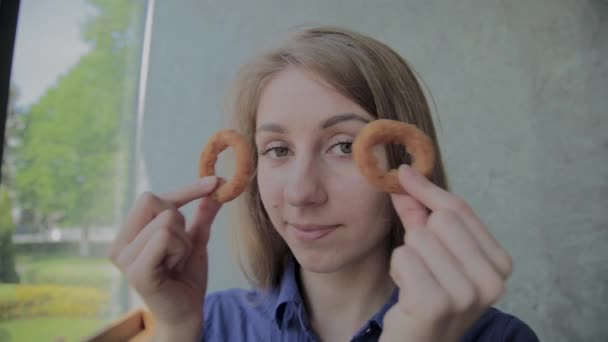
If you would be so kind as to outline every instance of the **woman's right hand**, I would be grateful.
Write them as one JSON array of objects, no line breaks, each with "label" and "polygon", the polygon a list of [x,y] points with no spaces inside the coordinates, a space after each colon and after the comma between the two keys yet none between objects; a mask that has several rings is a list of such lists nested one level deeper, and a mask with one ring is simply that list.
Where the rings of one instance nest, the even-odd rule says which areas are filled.
[{"label": "woman's right hand", "polygon": [[[137,291],[152,313],[158,327],[170,329],[186,329],[185,325],[193,325],[192,329],[202,326],[202,306],[206,291],[208,270],[207,247],[211,224],[222,205],[208,197],[214,190],[218,182],[216,177],[211,176],[200,179],[195,183],[173,192],[157,195],[147,192],[140,196],[129,213],[124,224],[112,244],[110,250],[110,259],[126,277],[131,286]],[[185,219],[179,208],[197,199],[201,199],[196,208],[192,222],[187,227]]]}]

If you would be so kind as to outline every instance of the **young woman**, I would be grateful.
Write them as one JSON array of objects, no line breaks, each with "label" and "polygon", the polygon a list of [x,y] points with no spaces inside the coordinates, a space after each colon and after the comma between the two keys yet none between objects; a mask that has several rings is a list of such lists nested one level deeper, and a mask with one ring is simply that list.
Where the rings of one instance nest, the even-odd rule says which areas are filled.
[{"label": "young woman", "polygon": [[[407,195],[381,193],[366,181],[352,159],[352,141],[367,122],[382,118],[415,124],[438,144],[427,100],[411,68],[395,51],[375,39],[334,26],[299,30],[275,48],[251,60],[242,69],[235,83],[231,109],[254,150],[256,174],[244,196],[247,223],[237,228],[242,266],[252,285],[252,290],[233,289],[206,295],[207,273],[207,244],[212,223],[221,205],[208,198],[218,184],[213,176],[166,194],[144,193],[133,206],[111,249],[111,260],[123,272],[151,310],[157,322],[156,338],[168,341],[280,341],[537,341],[536,335],[524,322],[491,306],[500,299],[512,269],[512,259],[464,200],[449,192],[440,152],[430,180],[408,167],[409,158],[403,147],[391,145],[374,151],[385,168],[399,168],[399,179]],[[179,207],[200,199],[192,222],[187,225]]]}]

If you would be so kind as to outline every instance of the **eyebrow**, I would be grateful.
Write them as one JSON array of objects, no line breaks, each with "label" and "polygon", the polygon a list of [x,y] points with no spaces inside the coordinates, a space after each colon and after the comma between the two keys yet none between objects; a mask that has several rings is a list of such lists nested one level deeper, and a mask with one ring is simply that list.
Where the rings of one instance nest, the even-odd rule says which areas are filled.
[{"label": "eyebrow", "polygon": [[351,113],[343,113],[331,117],[327,119],[320,125],[321,129],[326,129],[332,126],[345,121],[358,121],[362,122],[366,124],[370,122],[371,121],[357,114]]},{"label": "eyebrow", "polygon": [[[366,124],[370,122],[370,120],[359,115],[354,113],[342,113],[331,117],[327,119],[320,124],[320,129],[326,129],[339,123],[347,121],[358,121],[362,122]],[[266,131],[280,133],[286,133],[287,129],[279,124],[273,123],[268,123],[260,125],[256,130],[256,133],[262,131]]]}]

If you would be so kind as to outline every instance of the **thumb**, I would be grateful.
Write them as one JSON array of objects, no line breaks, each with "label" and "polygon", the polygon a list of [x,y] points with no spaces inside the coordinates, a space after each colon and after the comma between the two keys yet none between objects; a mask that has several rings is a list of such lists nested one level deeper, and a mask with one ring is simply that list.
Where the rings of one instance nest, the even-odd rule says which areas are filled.
[{"label": "thumb", "polygon": [[[403,224],[403,225],[406,230],[409,228],[413,229],[425,227],[428,219],[428,210],[424,205],[409,194],[404,194],[392,193],[391,198],[396,211]],[[401,168],[398,173],[400,182],[402,187],[405,188],[403,184],[404,179]]]},{"label": "thumb", "polygon": [[412,196],[403,194],[391,194],[391,198],[396,211],[403,224],[405,229],[412,229],[421,228],[425,226],[428,219],[428,211],[419,201],[415,200]]},{"label": "thumb", "polygon": [[222,205],[222,204],[209,197],[203,197],[197,206],[194,213],[193,219],[188,230],[188,234],[195,247],[205,247],[209,240],[211,226]]}]

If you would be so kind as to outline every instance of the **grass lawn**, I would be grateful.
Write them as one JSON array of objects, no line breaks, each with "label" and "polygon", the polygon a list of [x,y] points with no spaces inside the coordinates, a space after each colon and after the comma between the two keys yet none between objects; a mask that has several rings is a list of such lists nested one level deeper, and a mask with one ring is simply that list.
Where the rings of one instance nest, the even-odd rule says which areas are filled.
[{"label": "grass lawn", "polygon": [[0,300],[11,296],[15,296],[15,293],[14,286],[9,286],[2,284],[0,284]]},{"label": "grass lawn", "polygon": [[119,273],[110,263],[108,259],[100,258],[81,258],[74,256],[55,256],[44,257],[18,256],[16,261],[17,265],[17,269],[22,284],[54,284],[84,286],[91,286],[103,289],[109,289],[111,285],[111,279]]},{"label": "grass lawn", "polygon": [[[73,287],[96,288],[104,292],[111,292],[112,279],[117,279],[118,272],[106,258],[81,258],[77,256],[55,256],[51,255],[37,256],[17,255],[16,262],[21,284],[36,285],[56,285]],[[59,337],[63,337],[65,341],[79,341],[93,334],[110,321],[99,318],[86,318],[75,316],[33,317],[0,320],[0,342],[9,341],[49,341],[53,342]],[[0,305],[16,299],[16,288],[21,285],[0,285]]]},{"label": "grass lawn", "polygon": [[92,335],[107,323],[107,321],[96,319],[87,319],[67,317],[63,317],[47,318],[42,318],[22,319],[18,320],[0,321],[0,341],[46,341],[53,342],[59,337],[63,337],[65,341],[82,341],[83,339]]}]

